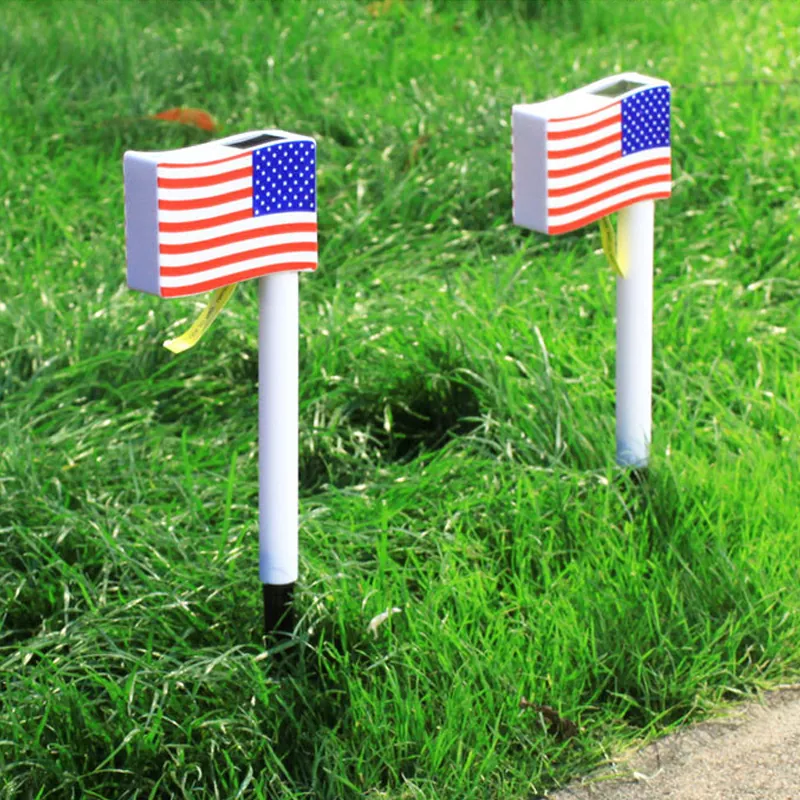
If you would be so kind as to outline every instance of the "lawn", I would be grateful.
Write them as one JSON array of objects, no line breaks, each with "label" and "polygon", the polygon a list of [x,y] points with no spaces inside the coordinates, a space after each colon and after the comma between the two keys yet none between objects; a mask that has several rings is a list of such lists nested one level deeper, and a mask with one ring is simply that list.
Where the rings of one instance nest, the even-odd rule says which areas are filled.
[{"label": "lawn", "polygon": [[[797,255],[800,212],[800,4],[740,1],[388,2],[27,2],[8,0],[0,6],[0,798],[387,798],[534,798],[599,764],[618,749],[700,717],[716,704],[800,675],[800,266]],[[273,125],[315,136],[318,146],[320,268],[301,278],[301,563],[295,636],[277,646],[264,647],[257,568],[257,286],[245,283],[199,346],[177,357],[161,347],[196,315],[204,299],[164,301],[125,288],[122,156],[126,149],[166,149]],[[640,483],[614,466],[615,279],[601,254],[598,227],[551,239],[511,225],[510,108],[516,102],[544,99],[626,69],[673,82],[673,197],[657,203],[652,468]],[[147,118],[176,105],[208,109],[222,125],[217,134]],[[524,696],[581,727],[568,738],[521,701]],[[401,610],[373,631],[369,622],[390,607]]]}]

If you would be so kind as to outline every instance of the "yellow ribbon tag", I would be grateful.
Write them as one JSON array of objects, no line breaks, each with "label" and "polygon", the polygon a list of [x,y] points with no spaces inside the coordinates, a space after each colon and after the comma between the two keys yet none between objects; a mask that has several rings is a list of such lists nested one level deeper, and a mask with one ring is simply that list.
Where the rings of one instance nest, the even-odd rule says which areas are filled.
[{"label": "yellow ribbon tag", "polygon": [[621,268],[617,259],[617,249],[615,231],[612,223],[609,217],[601,217],[599,221],[601,240],[603,250],[609,265],[616,274],[623,278],[627,278],[627,272]]},{"label": "yellow ribbon tag", "polygon": [[176,338],[165,341],[164,347],[176,354],[186,351],[195,345],[205,333],[233,295],[237,285],[235,283],[213,291],[210,296],[207,305],[187,331]]}]

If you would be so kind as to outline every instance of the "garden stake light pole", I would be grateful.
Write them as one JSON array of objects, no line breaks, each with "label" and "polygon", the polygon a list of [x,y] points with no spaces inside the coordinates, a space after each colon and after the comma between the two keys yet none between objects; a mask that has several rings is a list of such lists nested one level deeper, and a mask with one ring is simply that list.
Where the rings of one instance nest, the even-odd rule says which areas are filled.
[{"label": "garden stake light pole", "polygon": [[543,233],[560,234],[582,228],[618,210],[617,289],[616,432],[616,460],[621,467],[642,468],[648,465],[651,433],[654,200],[671,194],[670,86],[667,82],[631,72],[600,80],[581,89],[544,102],[512,107],[512,153],[513,215],[515,224]]},{"label": "garden stake light pole", "polygon": [[188,332],[165,345],[175,353],[192,347],[227,301],[236,283],[259,278],[259,400],[259,573],[263,588],[265,633],[292,630],[291,597],[298,574],[298,271],[315,270],[317,265],[316,151],[314,139],[281,131],[255,131],[173,151],[125,153],[124,161],[127,267],[128,287],[163,297],[183,297],[214,291],[208,307]]},{"label": "garden stake light pole", "polygon": [[259,284],[259,546],[259,571],[262,584],[265,632],[290,631],[292,622],[290,613],[293,587],[298,575],[298,349],[298,276],[296,272],[284,272],[261,278]]},{"label": "garden stake light pole", "polygon": [[652,430],[652,356],[654,200],[642,200],[620,210],[618,218],[618,245],[617,258],[624,275],[617,275],[616,316],[616,459],[619,466],[637,468],[648,466]]}]

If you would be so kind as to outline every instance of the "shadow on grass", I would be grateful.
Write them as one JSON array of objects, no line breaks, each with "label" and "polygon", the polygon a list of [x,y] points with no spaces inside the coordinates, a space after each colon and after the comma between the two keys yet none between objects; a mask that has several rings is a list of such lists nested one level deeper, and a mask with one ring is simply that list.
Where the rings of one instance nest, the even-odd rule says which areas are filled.
[{"label": "shadow on grass", "polygon": [[[301,419],[300,485],[303,492],[312,491],[325,484],[338,486],[356,483],[380,465],[409,462],[421,454],[439,450],[453,438],[471,432],[480,413],[479,389],[465,375],[464,365],[442,351],[426,353],[424,368],[392,377],[383,385],[360,388],[354,386],[334,397],[324,393],[319,398],[326,423],[309,431],[306,420]],[[257,353],[249,359],[241,359],[207,368],[201,389],[195,382],[198,375],[171,370],[169,379],[159,383],[153,410],[154,421],[160,424],[180,424],[190,430],[212,425],[216,415],[228,417],[232,387],[250,387],[249,392],[255,397],[258,379]],[[93,400],[109,393],[102,387],[95,386]],[[313,438],[313,448],[301,441]]]},{"label": "shadow on grass", "polygon": [[[555,24],[569,24],[570,28],[575,28],[580,20],[581,0],[493,0],[490,2],[477,4],[477,14],[480,19],[489,20],[507,17],[510,13],[520,20],[529,21],[535,20],[542,21],[549,21]],[[463,0],[434,0],[433,6],[437,11],[458,10],[463,4]]]},{"label": "shadow on grass", "polygon": [[422,453],[438,450],[452,438],[469,432],[474,425],[466,420],[477,416],[480,408],[476,389],[455,375],[456,367],[443,365],[443,374],[433,379],[427,375],[414,375],[382,392],[354,399],[349,415],[354,426],[369,429],[380,448],[384,460],[390,462],[407,462]]},{"label": "shadow on grass", "polygon": [[445,353],[436,352],[428,355],[427,369],[401,375],[387,385],[352,391],[340,398],[337,409],[328,412],[338,414],[336,423],[325,430],[314,431],[315,447],[313,452],[301,447],[300,480],[302,490],[311,491],[325,484],[340,486],[360,482],[361,478],[381,465],[410,462],[421,455],[439,450],[454,438],[472,432],[480,412],[479,388],[466,378],[461,364],[455,362]]}]

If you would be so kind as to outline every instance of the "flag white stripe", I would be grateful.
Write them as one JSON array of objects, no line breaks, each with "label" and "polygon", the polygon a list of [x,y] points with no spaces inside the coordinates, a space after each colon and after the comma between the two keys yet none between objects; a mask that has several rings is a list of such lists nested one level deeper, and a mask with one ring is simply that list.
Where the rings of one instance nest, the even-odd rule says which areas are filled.
[{"label": "flag white stripe", "polygon": [[159,187],[159,199],[171,201],[196,200],[224,195],[229,192],[250,188],[252,185],[252,178],[248,176],[205,187],[200,187],[181,189],[175,189]]},{"label": "flag white stripe", "polygon": [[[580,184],[625,167],[660,158],[669,158],[671,154],[669,146],[640,151],[592,168],[581,171],[576,174],[564,177],[552,178],[548,177],[547,184],[548,189],[558,189]],[[562,164],[552,161],[549,166],[554,169],[560,168]]]},{"label": "flag white stripe", "polygon": [[578,135],[565,139],[553,140],[549,140],[547,145],[548,153],[551,155],[558,152],[571,150],[575,148],[583,147],[607,138],[613,135],[617,135],[621,139],[622,127],[620,122],[612,122],[597,130],[582,135]]},{"label": "flag white stripe", "polygon": [[157,170],[158,178],[177,179],[187,179],[214,176],[252,165],[252,152],[245,152],[240,155],[228,160],[203,166],[191,164],[169,166],[165,164],[159,164]]},{"label": "flag white stripe", "polygon": [[670,165],[660,165],[655,167],[644,168],[612,178],[603,181],[584,190],[572,192],[563,196],[548,198],[548,208],[550,212],[585,201],[592,197],[636,181],[660,176],[665,180],[671,180]]},{"label": "flag white stripe", "polygon": [[189,287],[224,277],[230,277],[249,270],[271,266],[289,262],[307,264],[309,269],[313,269],[317,263],[317,254],[306,252],[291,252],[270,256],[263,256],[255,259],[238,262],[234,264],[202,271],[193,275],[171,276],[160,276],[161,285],[166,288]]},{"label": "flag white stripe", "polygon": [[548,154],[548,170],[559,170],[570,169],[588,164],[597,159],[607,155],[619,154],[621,157],[621,140],[609,144],[595,148],[576,156],[572,156],[554,159],[550,159]]},{"label": "flag white stripe", "polygon": [[633,189],[626,192],[622,192],[604,200],[570,213],[553,217],[548,212],[548,226],[562,226],[602,212],[607,209],[635,201],[639,197],[656,193],[669,193],[671,189],[671,181],[667,179],[663,182]]},{"label": "flag white stripe", "polygon": [[598,123],[621,113],[621,104],[617,101],[609,106],[581,117],[570,119],[550,119],[547,123],[547,130],[554,132],[563,132],[578,129]]},{"label": "flag white stripe", "polygon": [[187,253],[175,254],[160,254],[160,262],[162,267],[177,267],[186,266],[256,249],[286,244],[309,243],[316,243],[318,235],[314,232],[305,232],[278,234],[270,235],[266,230],[263,236],[235,242],[221,246]]},{"label": "flag white stripe", "polygon": [[197,221],[208,220],[238,211],[252,210],[253,203],[252,197],[242,199],[203,208],[183,210],[174,210],[158,209],[159,222],[172,223],[184,223]]}]

